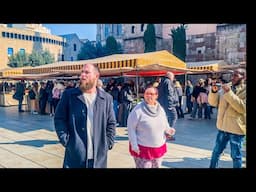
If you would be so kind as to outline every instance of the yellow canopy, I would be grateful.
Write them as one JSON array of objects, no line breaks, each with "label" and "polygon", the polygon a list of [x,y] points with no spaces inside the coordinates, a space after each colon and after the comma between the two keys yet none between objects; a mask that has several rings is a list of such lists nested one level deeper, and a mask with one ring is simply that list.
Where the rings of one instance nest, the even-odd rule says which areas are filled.
[{"label": "yellow canopy", "polygon": [[187,62],[187,68],[194,70],[198,70],[204,72],[217,72],[222,71],[222,67],[220,66],[226,65],[226,62],[223,60],[210,60],[212,61],[208,61],[192,62]]},{"label": "yellow canopy", "polygon": [[[71,61],[55,62],[55,63],[43,65],[35,67],[31,67],[22,69],[22,73],[27,75],[53,73],[59,72],[62,74],[80,74],[82,68],[84,64],[89,63],[98,65],[100,69],[102,76],[119,75],[123,75],[125,73],[139,71],[143,73],[151,71],[164,71],[171,70],[175,72],[184,72],[188,71],[187,66],[186,68],[186,63],[181,60],[166,50],[151,52],[147,53],[133,54],[116,54],[112,55],[89,60]],[[15,68],[15,70],[21,69],[22,68]]]},{"label": "yellow canopy", "polygon": [[32,67],[24,70],[24,74],[32,74],[49,73],[54,71],[69,72],[73,71],[80,73],[81,70],[84,64],[88,63],[95,64],[100,68],[101,74],[106,75],[111,75],[115,73],[121,73],[134,70],[165,70],[167,69],[186,70],[186,65],[184,62],[165,50],[163,51],[159,51],[146,53],[136,54],[116,54],[108,56],[88,60],[56,62],[56,63],[49,64],[36,67]]}]

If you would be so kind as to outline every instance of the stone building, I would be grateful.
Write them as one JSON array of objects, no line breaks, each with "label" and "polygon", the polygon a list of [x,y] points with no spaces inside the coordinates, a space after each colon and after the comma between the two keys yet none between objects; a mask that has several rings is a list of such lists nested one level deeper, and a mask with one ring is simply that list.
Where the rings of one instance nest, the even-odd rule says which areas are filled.
[{"label": "stone building", "polygon": [[[147,24],[97,24],[97,37],[96,39],[99,43],[99,41],[104,45],[108,36],[114,36],[116,39],[121,45],[124,52],[125,53],[143,53],[144,51],[144,43],[143,39],[144,33],[147,28]],[[166,30],[163,30],[167,27],[164,25],[171,25],[169,24],[154,24],[155,26],[156,38],[156,50],[162,50],[166,49],[167,50],[172,51],[172,42],[171,37],[166,34]]]},{"label": "stone building", "polygon": [[212,60],[216,60],[216,33],[205,33],[203,34],[187,35],[186,40],[186,61],[188,62],[207,61]]},{"label": "stone building", "polygon": [[84,44],[83,40],[80,40],[77,34],[68,34],[64,35],[60,35],[65,39],[66,39],[66,45],[63,50],[62,59],[62,61],[76,61],[77,59],[77,57],[81,49]]},{"label": "stone building", "polygon": [[63,49],[65,45],[65,39],[62,37],[50,34],[50,30],[48,30],[40,24],[1,24],[0,27],[0,69],[6,68],[9,61],[9,56],[10,56],[19,52],[30,54],[33,52],[31,51],[49,50],[54,56],[55,61],[59,61],[62,59]]},{"label": "stone building", "polygon": [[123,40],[123,24],[97,24],[97,29],[96,40],[97,42],[101,42],[102,45],[105,45],[106,43],[106,39],[110,36],[114,36],[118,43],[119,42],[122,46]]},{"label": "stone building", "polygon": [[217,55],[218,59],[222,59],[226,61],[229,64],[240,64],[246,62],[246,24],[218,24],[217,26],[216,43],[217,51]]}]

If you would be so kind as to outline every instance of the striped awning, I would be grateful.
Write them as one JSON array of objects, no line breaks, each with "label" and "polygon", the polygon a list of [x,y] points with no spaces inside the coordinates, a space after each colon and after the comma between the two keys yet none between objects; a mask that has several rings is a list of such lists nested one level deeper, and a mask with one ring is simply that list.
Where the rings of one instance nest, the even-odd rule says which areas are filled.
[{"label": "striped awning", "polygon": [[217,72],[221,70],[221,66],[226,64],[227,63],[222,60],[211,60],[213,61],[208,61],[192,62],[187,62],[187,68],[189,69],[198,70],[204,72],[202,71],[206,72],[208,71],[211,72]]},{"label": "striped awning", "polygon": [[23,67],[19,68],[7,68],[0,70],[0,77],[16,76],[23,74],[23,70],[27,68],[31,68],[29,67]]},{"label": "striped awning", "polygon": [[181,60],[169,52],[165,50],[159,51],[146,53],[134,54],[116,54],[112,55],[89,60],[71,61],[66,61],[43,65],[35,67],[31,67],[22,69],[23,74],[44,74],[48,73],[59,72],[67,74],[76,74],[80,73],[84,64],[88,63],[94,64],[98,66],[101,72],[101,76],[107,76],[122,75],[129,72],[136,71],[142,73],[149,73],[149,71],[168,71],[168,70],[182,73],[187,72],[186,63]]}]

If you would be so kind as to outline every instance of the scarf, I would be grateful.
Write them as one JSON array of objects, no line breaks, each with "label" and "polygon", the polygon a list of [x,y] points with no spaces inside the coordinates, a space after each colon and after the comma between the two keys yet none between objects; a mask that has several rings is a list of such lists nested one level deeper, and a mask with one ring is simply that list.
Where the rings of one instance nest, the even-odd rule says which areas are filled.
[{"label": "scarf", "polygon": [[154,106],[148,105],[144,100],[142,103],[142,110],[148,115],[152,117],[154,117],[158,116],[158,115],[160,112],[160,104],[157,102],[156,106]]}]

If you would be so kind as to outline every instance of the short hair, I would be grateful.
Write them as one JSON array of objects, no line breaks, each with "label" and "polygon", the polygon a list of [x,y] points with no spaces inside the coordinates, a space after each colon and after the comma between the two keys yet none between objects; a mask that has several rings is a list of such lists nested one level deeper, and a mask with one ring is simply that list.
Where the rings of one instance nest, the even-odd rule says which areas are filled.
[{"label": "short hair", "polygon": [[83,65],[89,65],[93,66],[95,71],[100,74],[100,70],[97,64],[96,64],[87,63]]}]

